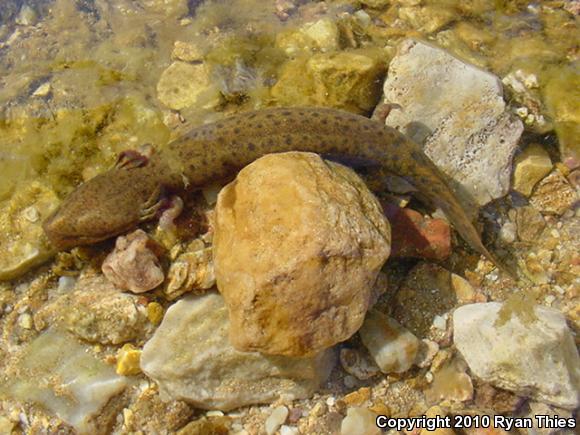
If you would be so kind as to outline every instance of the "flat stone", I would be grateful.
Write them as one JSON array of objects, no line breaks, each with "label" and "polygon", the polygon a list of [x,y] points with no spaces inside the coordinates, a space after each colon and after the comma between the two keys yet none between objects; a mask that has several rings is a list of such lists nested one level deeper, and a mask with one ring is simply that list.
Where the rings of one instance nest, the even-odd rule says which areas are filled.
[{"label": "flat stone", "polygon": [[470,64],[463,62],[446,51],[426,43],[408,39],[399,46],[398,54],[390,63],[388,77],[384,84],[385,103],[399,104],[403,108],[392,110],[386,120],[386,124],[401,131],[423,145],[425,153],[450,177],[472,196],[480,206],[507,194],[510,185],[511,161],[524,126],[519,119],[513,119],[507,110],[502,95],[501,81],[495,76]]},{"label": "flat stone", "polygon": [[453,315],[454,335],[455,345],[467,362],[472,373],[484,381],[503,389],[563,408],[574,409],[580,404],[580,360],[573,336],[566,323],[565,317],[558,311],[537,305],[534,310],[537,320],[529,320],[524,323],[519,317],[513,315],[502,325],[498,326],[498,315],[502,307],[502,303],[492,302],[490,303],[466,305],[457,309]]},{"label": "flat stone", "polygon": [[[63,420],[74,427],[80,433],[97,433],[97,425],[93,419],[112,397],[122,392],[128,384],[126,378],[117,375],[113,367],[106,364],[93,356],[87,346],[77,343],[75,339],[67,333],[54,329],[49,329],[22,348],[6,371],[8,382],[2,385],[2,389],[10,396],[22,402],[35,402],[57,415]],[[106,429],[101,426],[100,430]]]},{"label": "flat stone", "polygon": [[73,291],[63,294],[37,312],[34,318],[35,325],[40,329],[58,323],[78,337],[88,342],[106,344],[119,344],[138,339],[145,336],[150,326],[147,316],[145,307],[140,306],[137,301],[137,296],[122,293],[102,276],[84,277],[77,282]]},{"label": "flat stone", "polygon": [[230,339],[235,349],[281,355],[300,356],[316,353],[352,336],[362,325],[366,311],[376,299],[375,281],[390,252],[390,230],[379,203],[359,177],[351,170],[335,163],[326,163],[315,153],[268,154],[240,171],[235,181],[220,191],[215,214],[214,257],[217,286],[224,297],[230,313]]},{"label": "flat stone", "polygon": [[513,189],[526,196],[530,195],[535,185],[551,171],[552,167],[552,162],[547,152],[543,149],[541,145],[533,144],[525,148],[523,152],[516,156],[514,160],[513,185]]},{"label": "flat stone", "polygon": [[328,376],[335,362],[334,352],[329,350],[308,358],[295,358],[280,356],[268,356],[255,352],[241,352],[234,349],[228,341],[227,332],[229,326],[228,313],[223,299],[219,294],[212,293],[201,296],[185,296],[168,309],[162,323],[144,347],[141,356],[141,369],[157,383],[163,399],[183,400],[203,409],[219,409],[224,411],[251,404],[272,402],[283,396],[290,400],[310,397]]},{"label": "flat stone", "polygon": [[157,86],[157,95],[159,100],[170,109],[179,110],[195,105],[201,94],[208,91],[210,86],[210,80],[208,70],[204,64],[192,64],[180,61],[175,61],[162,73]]}]

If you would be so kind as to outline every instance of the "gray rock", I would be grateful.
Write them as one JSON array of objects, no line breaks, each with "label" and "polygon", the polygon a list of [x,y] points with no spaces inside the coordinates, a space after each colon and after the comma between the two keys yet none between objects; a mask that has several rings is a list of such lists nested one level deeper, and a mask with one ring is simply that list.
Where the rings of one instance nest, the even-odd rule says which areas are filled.
[{"label": "gray rock", "polygon": [[402,131],[424,146],[425,153],[448,175],[468,192],[478,204],[483,205],[506,194],[509,188],[511,169],[511,162],[524,126],[519,119],[513,119],[506,110],[503,98],[501,81],[495,76],[457,58],[446,51],[422,42],[409,39],[400,44],[398,55],[390,63],[388,77],[384,85],[385,102],[399,104],[401,108],[392,110],[385,123]]},{"label": "gray rock", "polygon": [[235,350],[228,342],[227,333],[229,324],[227,309],[220,295],[214,293],[201,296],[190,296],[180,300],[168,309],[162,322],[152,338],[145,345],[141,358],[141,369],[158,383],[162,397],[183,400],[203,409],[213,409],[228,410],[250,404],[271,402],[282,396],[292,399],[309,397],[328,376],[334,364],[334,352],[329,350],[310,358],[296,358],[277,356],[265,356],[255,352],[248,353]]},{"label": "gray rock", "polygon": [[536,321],[525,325],[517,316],[513,316],[504,324],[500,326],[496,324],[502,304],[497,302],[466,305],[457,309],[453,315],[455,344],[467,362],[472,372],[484,381],[501,388],[551,404],[571,410],[580,404],[580,359],[571,333],[566,324],[564,316],[558,311],[539,306],[535,308]]}]

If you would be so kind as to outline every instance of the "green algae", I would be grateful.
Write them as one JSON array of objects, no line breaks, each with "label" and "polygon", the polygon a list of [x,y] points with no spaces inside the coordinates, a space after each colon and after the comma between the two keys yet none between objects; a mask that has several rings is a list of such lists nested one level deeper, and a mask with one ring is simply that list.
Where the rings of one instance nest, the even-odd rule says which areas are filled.
[{"label": "green algae", "polygon": [[557,68],[551,69],[551,73],[544,91],[546,104],[555,124],[561,154],[564,159],[568,157],[578,160],[580,159],[580,73],[578,68],[566,67]]}]

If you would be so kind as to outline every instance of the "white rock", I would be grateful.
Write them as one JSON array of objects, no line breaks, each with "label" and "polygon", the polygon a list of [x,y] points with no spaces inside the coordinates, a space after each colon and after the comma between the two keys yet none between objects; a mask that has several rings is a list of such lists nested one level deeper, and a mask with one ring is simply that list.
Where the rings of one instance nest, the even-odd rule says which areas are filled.
[{"label": "white rock", "polygon": [[11,396],[20,401],[31,401],[40,404],[74,427],[81,434],[96,433],[94,425],[91,420],[112,397],[120,393],[127,385],[126,378],[117,375],[113,367],[104,363],[91,355],[87,347],[79,344],[68,334],[55,330],[48,330],[24,347],[22,353],[17,356],[7,371],[9,382],[1,387]]},{"label": "white rock", "polygon": [[376,425],[376,419],[377,415],[368,409],[361,407],[354,407],[347,410],[347,416],[341,421],[341,435],[381,435],[381,430]]},{"label": "white rock", "polygon": [[235,350],[226,338],[229,325],[228,314],[222,296],[212,293],[197,297],[191,295],[180,300],[168,309],[161,324],[151,339],[146,344],[141,355],[141,369],[158,383],[162,397],[186,401],[200,408],[228,410],[249,404],[271,402],[283,395],[290,400],[309,397],[328,376],[334,364],[334,353],[330,350],[309,358],[294,358],[278,356],[264,356],[256,352],[247,353]]},{"label": "white rock", "polygon": [[471,371],[485,382],[504,389],[564,408],[572,409],[580,405],[580,359],[571,333],[566,324],[565,318],[559,311],[539,306],[535,308],[537,320],[529,324],[523,324],[518,317],[514,316],[501,326],[495,325],[502,303],[493,302],[489,303],[466,305],[457,309],[453,315],[455,344],[467,362]]},{"label": "white rock", "polygon": [[408,39],[400,45],[398,54],[390,64],[388,77],[384,85],[385,102],[400,104],[401,110],[392,110],[386,120],[387,125],[397,128],[424,145],[424,151],[440,168],[462,186],[481,205],[506,194],[510,185],[511,163],[523,126],[519,119],[512,119],[506,110],[503,98],[501,81],[495,76],[455,57],[446,51],[416,40]]},{"label": "white rock", "polygon": [[380,369],[385,373],[400,373],[404,372],[410,368],[415,360],[419,348],[420,342],[414,335],[394,320],[375,310],[371,310],[367,314],[365,321],[359,333],[364,344]]},{"label": "white rock", "polygon": [[266,420],[265,424],[265,428],[267,435],[273,435],[287,419],[289,413],[288,409],[284,406],[279,406],[274,409],[270,415]]},{"label": "white rock", "polygon": [[291,426],[284,425],[280,427],[280,435],[299,435],[300,433],[299,429],[295,427]]}]

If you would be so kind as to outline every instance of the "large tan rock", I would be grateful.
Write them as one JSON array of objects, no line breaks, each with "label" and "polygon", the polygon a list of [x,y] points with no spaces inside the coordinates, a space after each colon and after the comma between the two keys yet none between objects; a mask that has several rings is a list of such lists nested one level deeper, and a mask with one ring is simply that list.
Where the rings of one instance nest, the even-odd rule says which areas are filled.
[{"label": "large tan rock", "polygon": [[324,162],[317,154],[292,152],[265,156],[243,169],[235,180],[220,192],[217,203],[214,242],[214,256],[217,285],[224,297],[230,313],[230,340],[236,349],[277,355],[302,356],[320,351],[348,338],[361,327],[366,312],[374,298],[373,285],[380,269],[390,253],[390,229],[377,200],[353,171],[338,164]]}]

